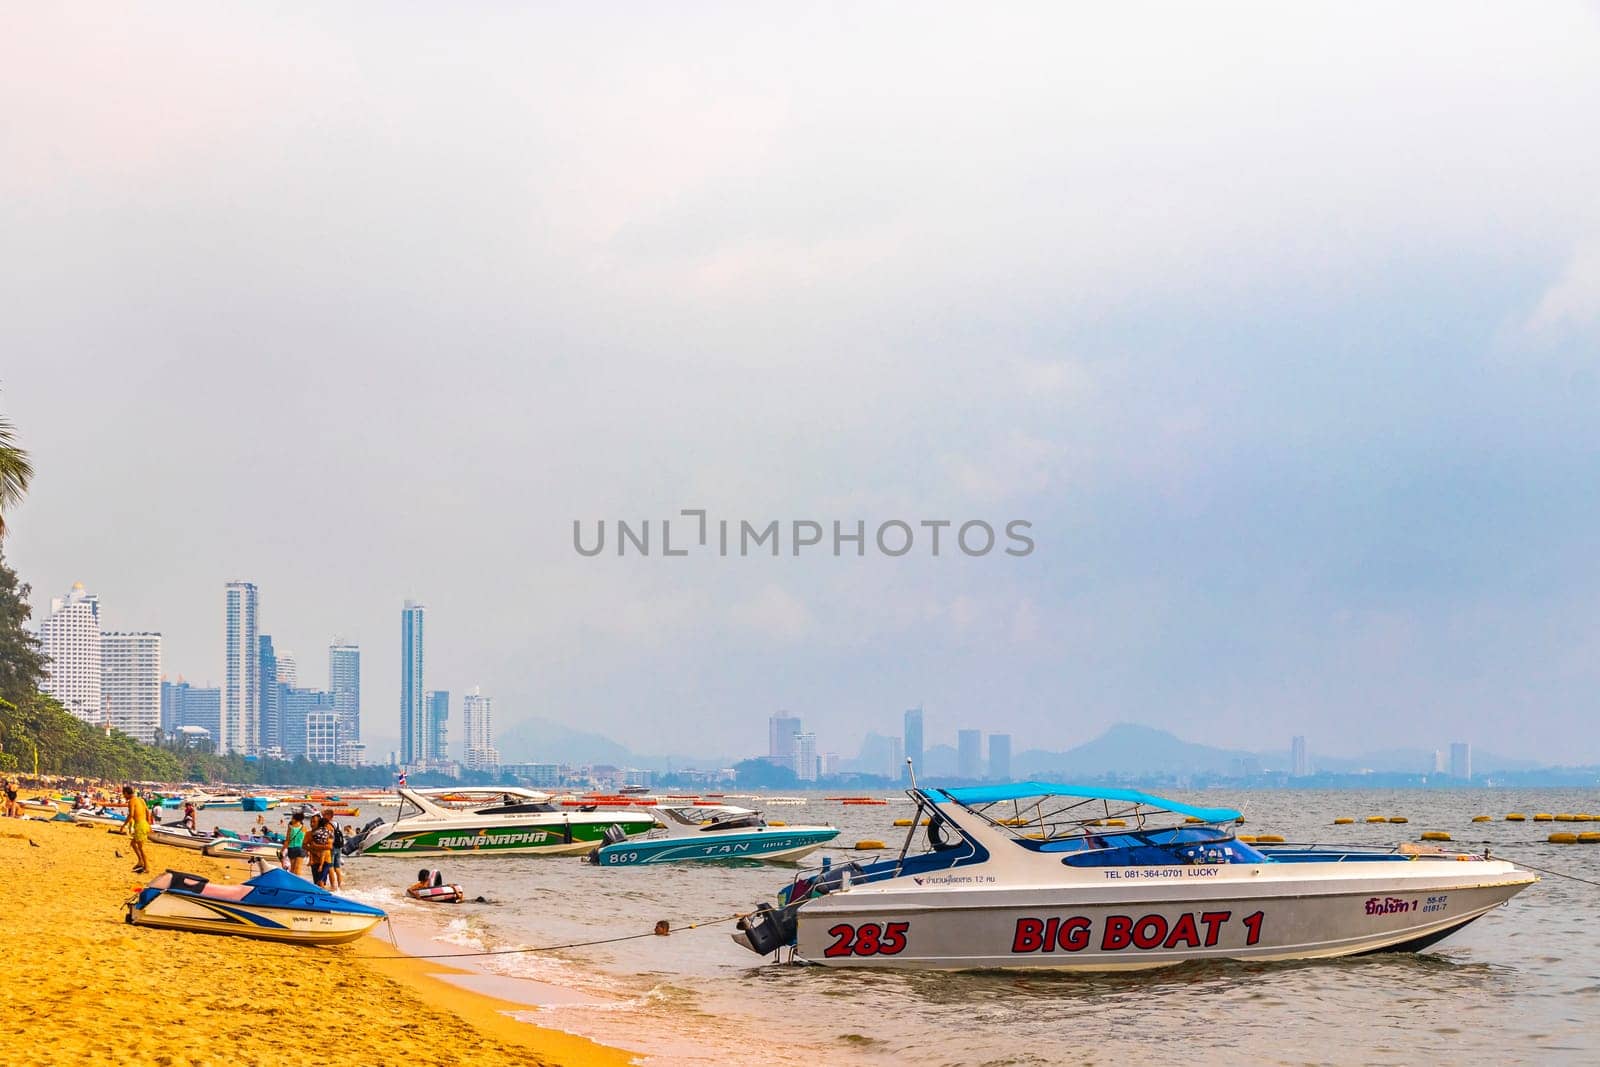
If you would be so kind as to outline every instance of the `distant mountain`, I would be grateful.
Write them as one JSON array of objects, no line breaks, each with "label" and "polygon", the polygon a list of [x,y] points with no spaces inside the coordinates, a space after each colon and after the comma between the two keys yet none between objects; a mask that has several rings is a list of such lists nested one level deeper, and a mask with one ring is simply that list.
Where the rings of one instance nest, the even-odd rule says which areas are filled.
[{"label": "distant mountain", "polygon": [[676,755],[646,755],[635,753],[626,746],[601,734],[573,729],[545,719],[533,718],[521,722],[499,733],[496,741],[503,761],[509,763],[609,764],[621,767],[635,767],[662,771],[669,768],[730,766],[732,762],[726,756],[696,757]]},{"label": "distant mountain", "polygon": [[1223,748],[1185,741],[1166,731],[1134,724],[1122,723],[1113,726],[1096,739],[1062,752],[1034,749],[1026,750],[1012,757],[1012,775],[1017,778],[1052,777],[1086,777],[1110,774],[1135,775],[1178,775],[1211,772],[1225,774],[1245,759],[1261,759],[1255,753],[1240,749]]},{"label": "distant mountain", "polygon": [[[1288,751],[1253,751],[1187,741],[1167,731],[1132,723],[1119,723],[1094,739],[1064,751],[1029,749],[1016,754],[1012,761],[1012,777],[1071,780],[1109,775],[1136,776],[1237,775],[1248,760],[1265,772],[1285,772],[1291,767]],[[603,735],[574,729],[537,717],[514,725],[499,735],[498,744],[504,762],[597,763],[662,770],[732,766],[735,756],[642,755]],[[1312,749],[1309,760],[1314,771],[1341,773],[1363,771],[1416,774],[1431,772],[1434,752],[1417,749],[1382,750],[1351,757],[1325,756]],[[841,761],[842,771],[881,775],[887,773],[891,738],[868,732],[856,757]],[[956,748],[935,744],[926,749],[917,775],[932,778],[953,777],[959,768]],[[1486,752],[1473,752],[1475,777],[1495,772],[1525,771],[1544,766],[1534,761],[1509,758]]]}]

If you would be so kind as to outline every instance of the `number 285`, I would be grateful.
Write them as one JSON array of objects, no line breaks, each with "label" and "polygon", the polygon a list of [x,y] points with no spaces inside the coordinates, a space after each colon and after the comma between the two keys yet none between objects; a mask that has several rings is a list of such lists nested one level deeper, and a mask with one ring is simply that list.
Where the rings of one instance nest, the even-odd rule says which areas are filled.
[{"label": "number 285", "polygon": [[875,923],[866,923],[856,926],[849,924],[835,925],[828,930],[829,937],[835,940],[823,951],[826,958],[853,956],[897,955],[906,948],[909,922],[891,922],[881,926]]}]

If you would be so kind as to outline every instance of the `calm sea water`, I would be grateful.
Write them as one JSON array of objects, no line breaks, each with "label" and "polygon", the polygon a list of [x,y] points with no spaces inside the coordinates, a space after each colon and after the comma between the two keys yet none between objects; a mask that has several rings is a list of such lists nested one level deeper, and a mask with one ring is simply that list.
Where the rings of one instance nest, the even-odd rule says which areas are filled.
[{"label": "calm sea water", "polygon": [[[411,902],[400,893],[421,862],[361,857],[349,867],[351,894],[381,905],[441,950],[549,945],[640,932],[665,917],[677,932],[615,945],[497,957],[472,962],[490,973],[528,977],[589,993],[589,1003],[545,1009],[540,1022],[652,1054],[655,1062],[714,1064],[835,1062],[1012,1065],[1139,1062],[1177,1057],[1187,1061],[1346,1064],[1600,1062],[1600,888],[1548,876],[1503,907],[1425,953],[1298,964],[1202,964],[1122,975],[836,971],[765,964],[729,939],[730,925],[684,930],[696,918],[717,918],[775,897],[790,868],[687,866],[601,870],[572,858],[478,858],[444,864],[447,878],[496,903],[448,908]],[[1433,829],[1451,832],[1458,848],[1492,846],[1498,854],[1600,881],[1600,845],[1554,846],[1544,841],[1557,824],[1502,822],[1506,812],[1600,812],[1600,790],[1462,790],[1359,792],[1296,791],[1192,794],[1182,799],[1238,807],[1249,820],[1244,832],[1276,832],[1296,841],[1389,844]],[[868,837],[898,843],[892,819],[911,813],[904,799],[887,807],[848,807],[816,797],[805,807],[773,807],[771,818],[838,825],[842,843]],[[1360,822],[1377,814],[1408,816],[1405,826]],[[1353,826],[1332,826],[1336,815],[1357,818]],[[1473,824],[1474,814],[1493,814],[1495,822]]]}]

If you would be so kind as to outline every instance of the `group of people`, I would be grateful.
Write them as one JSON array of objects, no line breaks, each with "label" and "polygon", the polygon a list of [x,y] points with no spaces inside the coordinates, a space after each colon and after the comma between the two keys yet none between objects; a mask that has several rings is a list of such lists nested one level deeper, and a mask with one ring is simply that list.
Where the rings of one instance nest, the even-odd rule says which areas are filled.
[{"label": "group of people", "polygon": [[345,842],[344,832],[333,817],[325,813],[318,814],[308,827],[303,813],[297,811],[291,818],[285,837],[284,861],[291,873],[303,877],[305,865],[309,862],[313,883],[331,891],[342,890],[342,859]]}]

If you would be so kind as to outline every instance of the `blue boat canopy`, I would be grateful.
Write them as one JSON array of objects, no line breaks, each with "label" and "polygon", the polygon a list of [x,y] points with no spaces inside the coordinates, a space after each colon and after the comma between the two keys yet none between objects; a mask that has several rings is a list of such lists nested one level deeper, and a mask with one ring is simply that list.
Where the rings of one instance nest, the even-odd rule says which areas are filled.
[{"label": "blue boat canopy", "polygon": [[1241,818],[1241,813],[1233,809],[1193,806],[1131,789],[1090,787],[1032,781],[1000,785],[934,790],[928,792],[936,801],[939,795],[968,806],[1049,796],[1072,797],[1087,800],[1105,800],[1144,805],[1156,809],[1199,819],[1208,823],[1231,822]]}]

